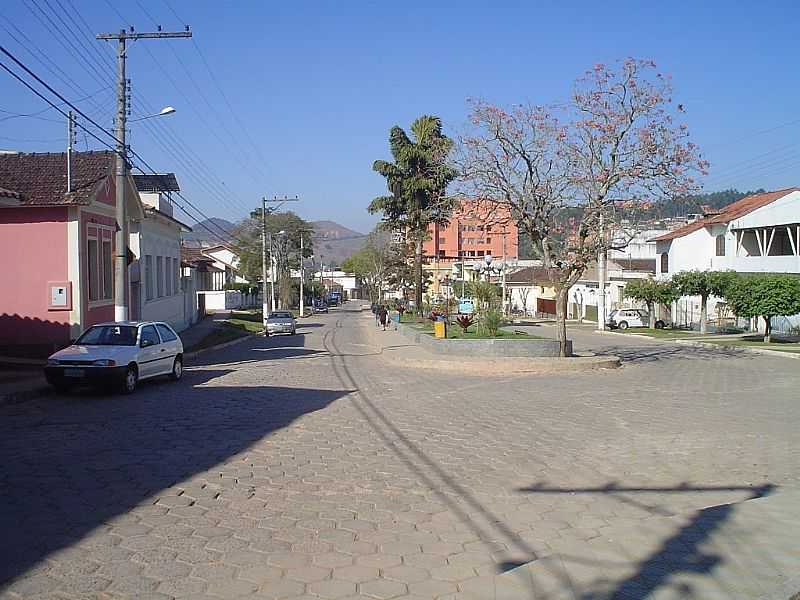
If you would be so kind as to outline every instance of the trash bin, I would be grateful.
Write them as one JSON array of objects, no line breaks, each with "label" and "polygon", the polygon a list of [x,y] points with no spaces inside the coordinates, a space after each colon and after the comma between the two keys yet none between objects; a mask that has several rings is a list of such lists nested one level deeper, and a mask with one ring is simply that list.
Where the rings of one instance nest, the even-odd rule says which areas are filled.
[{"label": "trash bin", "polygon": [[437,319],[434,323],[434,335],[436,339],[442,339],[446,338],[446,321],[443,319]]}]

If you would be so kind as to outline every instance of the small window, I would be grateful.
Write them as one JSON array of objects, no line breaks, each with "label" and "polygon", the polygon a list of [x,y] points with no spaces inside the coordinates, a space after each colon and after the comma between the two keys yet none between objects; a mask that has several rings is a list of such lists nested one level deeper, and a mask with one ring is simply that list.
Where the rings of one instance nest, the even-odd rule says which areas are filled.
[{"label": "small window", "polygon": [[145,255],[145,284],[146,300],[152,300],[154,292],[153,260],[151,255]]},{"label": "small window", "polygon": [[446,238],[444,237],[439,237],[438,239],[438,243],[441,245],[445,244],[446,242]]},{"label": "small window", "polygon": [[721,257],[725,256],[725,235],[717,235],[715,239],[716,245],[716,256]]},{"label": "small window", "polygon": [[89,289],[89,301],[97,301],[100,297],[99,291],[100,287],[100,266],[98,260],[98,239],[88,239],[87,265]]},{"label": "small window", "polygon": [[485,239],[485,243],[490,244],[492,243],[492,238],[490,237],[488,237]]},{"label": "small window", "polygon": [[156,327],[158,331],[163,342],[173,341],[177,339],[177,337],[173,331],[167,326],[163,324],[157,324]]},{"label": "small window", "polygon": [[482,250],[478,250],[477,252],[477,256],[479,257],[483,257],[484,255],[484,251]]},{"label": "small window", "polygon": [[163,261],[163,257],[159,256],[156,259],[156,281],[157,297],[163,297],[164,293],[164,282]]},{"label": "small window", "polygon": [[113,271],[112,244],[110,240],[102,242],[102,254],[103,276],[103,291],[102,295],[103,299],[111,299],[113,294],[112,275]]},{"label": "small window", "polygon": [[[160,344],[160,340],[157,333],[156,328],[152,325],[147,325],[142,327],[140,337],[140,346],[144,347],[147,345],[156,345]],[[147,344],[144,342],[148,342]]]},{"label": "small window", "polygon": [[660,273],[669,273],[669,260],[668,253],[662,253],[660,259]]}]

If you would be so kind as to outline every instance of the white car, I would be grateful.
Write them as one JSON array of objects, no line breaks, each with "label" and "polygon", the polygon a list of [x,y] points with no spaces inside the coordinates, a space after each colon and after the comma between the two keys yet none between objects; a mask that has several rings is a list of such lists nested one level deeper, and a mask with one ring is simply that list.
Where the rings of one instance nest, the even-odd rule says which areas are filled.
[{"label": "white car", "polygon": [[119,388],[123,393],[130,394],[135,390],[139,381],[165,375],[174,380],[180,379],[183,371],[183,346],[180,338],[168,324],[161,322],[110,322],[95,325],[86,330],[72,345],[57,352],[49,357],[45,371],[46,380],[60,391],[66,391],[73,386],[82,384],[111,385]]},{"label": "white car", "polygon": [[[616,309],[611,312],[607,320],[607,326],[612,329],[617,328],[624,330],[630,327],[649,327],[649,312],[639,309]],[[657,320],[654,325],[658,329],[664,329],[665,323],[661,320]]]}]

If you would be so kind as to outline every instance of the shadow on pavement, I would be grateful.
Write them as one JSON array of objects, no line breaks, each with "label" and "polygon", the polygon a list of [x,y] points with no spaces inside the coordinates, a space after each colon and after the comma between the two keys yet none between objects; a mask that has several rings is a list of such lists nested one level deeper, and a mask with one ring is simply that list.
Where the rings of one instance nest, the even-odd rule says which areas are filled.
[{"label": "shadow on pavement", "polygon": [[[680,574],[707,575],[725,562],[721,556],[703,550],[703,546],[732,514],[735,504],[729,503],[700,510],[687,524],[682,526],[645,559],[638,563],[634,574],[614,584],[611,590],[607,590],[608,580],[597,580],[597,586],[603,592],[587,591],[580,596],[580,600],[597,600],[601,598],[609,600],[629,600],[633,598],[644,598],[662,588],[676,586],[670,579]],[[580,488],[549,486],[543,483],[537,483],[517,491],[538,494],[598,494],[609,495],[627,504],[632,500],[620,494],[643,493],[674,494],[679,493],[727,492],[747,492],[746,500],[767,496],[774,492],[777,486],[768,484],[758,486],[724,485],[691,485],[683,483],[670,487],[659,486],[649,487],[619,485],[616,481],[605,486]],[[681,583],[678,591],[681,598],[699,598],[689,584]],[[660,514],[659,507],[634,502],[639,508],[649,508],[651,513]],[[575,560],[584,564],[589,564],[584,560]],[[565,564],[571,557],[564,556]]]},{"label": "shadow on pavement", "polygon": [[53,552],[73,545],[95,528],[106,527],[109,520],[141,504],[151,503],[154,495],[241,452],[266,435],[287,426],[302,415],[322,409],[349,392],[345,390],[304,389],[273,386],[250,387],[203,386],[210,381],[227,375],[231,369],[190,369],[180,383],[155,382],[144,386],[131,396],[108,396],[98,393],[52,398],[44,410],[0,411],[0,530],[4,534],[0,553],[0,584],[23,574]]}]

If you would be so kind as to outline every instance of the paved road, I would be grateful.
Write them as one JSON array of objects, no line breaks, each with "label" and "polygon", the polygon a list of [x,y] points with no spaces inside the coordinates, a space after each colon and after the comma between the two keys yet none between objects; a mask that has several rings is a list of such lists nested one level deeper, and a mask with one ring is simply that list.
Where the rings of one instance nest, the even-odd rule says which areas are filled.
[{"label": "paved road", "polygon": [[255,339],[204,357],[179,383],[146,383],[133,397],[74,396],[0,408],[0,582],[0,598],[406,598],[447,598],[502,571],[553,552],[561,552],[626,524],[800,487],[800,410],[796,361],[658,344],[617,371],[564,376],[470,376],[411,370],[384,362],[373,343],[372,318],[339,310],[311,319],[295,337]]}]

